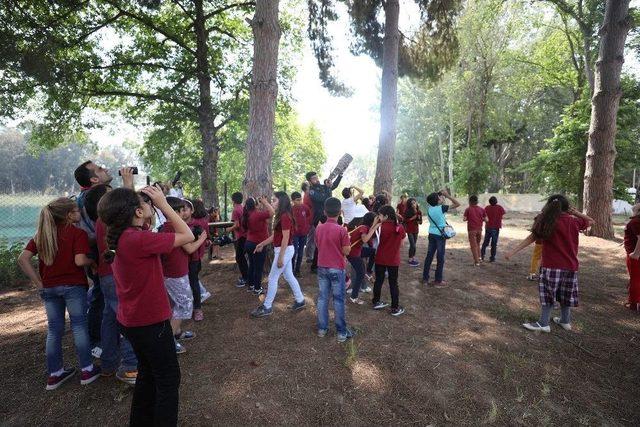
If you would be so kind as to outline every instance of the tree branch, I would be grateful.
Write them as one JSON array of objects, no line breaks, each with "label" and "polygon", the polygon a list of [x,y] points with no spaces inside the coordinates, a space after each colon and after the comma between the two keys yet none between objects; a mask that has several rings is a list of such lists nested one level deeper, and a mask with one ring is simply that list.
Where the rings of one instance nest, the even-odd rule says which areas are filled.
[{"label": "tree branch", "polygon": [[109,4],[116,8],[120,12],[124,15],[129,17],[137,21],[151,29],[156,32],[163,35],[168,39],[172,41],[194,56],[196,56],[195,51],[191,48],[182,40],[175,35],[170,33],[166,30],[161,28],[154,24],[153,20],[148,17],[142,16],[129,11],[124,9],[119,5],[117,1],[113,0],[104,0]]},{"label": "tree branch", "polygon": [[255,1],[248,1],[250,2],[245,2],[228,5],[215,10],[205,15],[204,18],[205,21],[216,15],[224,12],[230,9],[237,7],[245,7],[254,6],[254,8],[256,4]]},{"label": "tree branch", "polygon": [[179,6],[179,7],[188,18],[193,22],[195,21],[195,19],[186,9],[184,5],[178,0],[170,0],[174,3]]},{"label": "tree branch", "polygon": [[70,44],[69,44],[64,47],[69,48],[74,47],[87,38],[91,35],[110,24],[114,22],[119,18],[124,15],[119,11],[116,15],[111,18],[109,18],[102,23],[83,34]]},{"label": "tree branch", "polygon": [[157,68],[165,70],[170,70],[185,73],[193,72],[194,70],[183,69],[169,66],[163,64],[155,63],[140,61],[134,61],[130,62],[113,63],[106,65],[101,65],[91,66],[90,69],[111,69],[115,68],[136,67],[140,67]]},{"label": "tree branch", "polygon": [[180,99],[162,95],[127,91],[123,90],[95,90],[93,91],[88,91],[81,93],[84,95],[96,97],[116,96],[137,98],[149,100],[155,100],[182,105],[196,112],[199,110],[194,106],[188,102]]},{"label": "tree branch", "polygon": [[215,25],[207,29],[206,30],[207,34],[214,30],[218,32],[226,35],[234,40],[238,40],[236,36],[233,34],[225,30],[224,30],[218,26]]}]

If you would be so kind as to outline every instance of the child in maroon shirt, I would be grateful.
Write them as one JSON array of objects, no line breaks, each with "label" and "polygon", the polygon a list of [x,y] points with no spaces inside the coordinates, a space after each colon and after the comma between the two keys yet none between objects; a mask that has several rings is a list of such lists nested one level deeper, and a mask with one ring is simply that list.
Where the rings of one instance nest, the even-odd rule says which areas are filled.
[{"label": "child in maroon shirt", "polygon": [[484,208],[487,219],[485,226],[485,237],[481,249],[481,260],[483,260],[484,262],[487,245],[491,244],[491,251],[490,262],[495,262],[497,251],[497,244],[500,230],[502,226],[502,221],[505,211],[503,207],[499,205],[496,197],[492,196],[489,200],[489,204]]},{"label": "child in maroon shirt", "polygon": [[293,244],[294,248],[293,269],[295,275],[300,276],[300,269],[302,261],[304,248],[306,244],[307,238],[311,228],[313,217],[311,210],[303,201],[302,196],[298,191],[291,193],[291,199],[293,203],[292,212],[294,218],[295,224],[293,232]]},{"label": "child in maroon shirt", "polygon": [[385,277],[385,273],[388,273],[388,277],[391,297],[391,315],[398,316],[404,313],[404,309],[399,304],[398,272],[400,263],[400,249],[402,242],[406,235],[404,227],[398,223],[395,212],[391,206],[387,205],[380,208],[378,218],[378,222],[374,222],[372,229],[380,228],[379,241],[375,261],[375,280],[373,294],[373,309],[378,310],[388,307],[388,304],[380,299],[381,295],[381,290]]},{"label": "child in maroon shirt", "polygon": [[419,229],[419,225],[422,221],[422,213],[415,199],[410,197],[407,202],[407,207],[404,213],[404,224],[409,242],[409,251],[408,258],[409,256],[408,264],[413,267],[419,266],[419,262],[415,258]]},{"label": "child in maroon shirt", "polygon": [[486,219],[486,215],[484,209],[478,206],[478,197],[472,194],[469,198],[469,207],[464,212],[463,218],[467,223],[468,237],[471,251],[474,261],[474,265],[478,266],[480,262],[480,244],[482,237],[482,229],[483,223]]},{"label": "child in maroon shirt", "polygon": [[578,306],[578,275],[579,263],[577,258],[579,238],[579,232],[587,229],[594,222],[591,218],[570,207],[568,200],[563,195],[552,195],[536,218],[530,234],[509,256],[510,257],[537,239],[543,240],[539,285],[539,297],[542,308],[540,319],[536,322],[524,323],[523,327],[529,330],[536,331],[550,332],[550,317],[555,301],[559,302],[561,307],[561,317],[554,317],[553,321],[566,330],[571,330],[570,317],[570,308]]},{"label": "child in maroon shirt", "polygon": [[246,231],[242,225],[243,209],[243,195],[239,192],[234,192],[231,197],[233,204],[233,209],[231,218],[234,225],[226,229],[227,232],[233,232],[235,240],[234,243],[235,259],[240,271],[240,276],[235,286],[242,289],[248,282],[248,266],[247,255],[245,251],[246,235]]},{"label": "child in maroon shirt", "polygon": [[629,275],[628,298],[628,305],[631,310],[640,312],[640,223],[640,204],[635,204],[632,210],[633,215],[625,226],[624,235],[624,245],[627,256],[626,262]]},{"label": "child in maroon shirt", "polygon": [[[46,345],[46,359],[49,376],[47,381],[46,390],[55,390],[77,372],[74,368],[64,368],[63,362],[62,339],[64,332],[65,319],[64,315],[65,309],[69,313],[75,346],[81,369],[81,384],[86,385],[96,380],[100,374],[100,367],[93,365],[90,349],[87,322],[87,279],[83,267],[91,265],[93,261],[86,256],[90,253],[88,236],[85,231],[73,225],[79,222],[81,218],[80,211],[75,202],[68,198],[59,198],[47,204],[40,213],[36,235],[30,240],[18,259],[19,266],[37,287],[44,303],[48,326]],[[30,259],[38,254],[38,272],[33,267]]]}]

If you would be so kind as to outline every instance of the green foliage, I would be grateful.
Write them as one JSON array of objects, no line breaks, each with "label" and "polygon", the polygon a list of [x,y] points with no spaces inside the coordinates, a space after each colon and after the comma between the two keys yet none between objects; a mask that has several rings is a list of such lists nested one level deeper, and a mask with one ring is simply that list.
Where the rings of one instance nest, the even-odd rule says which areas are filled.
[{"label": "green foliage", "polygon": [[457,191],[463,193],[470,194],[468,195],[482,193],[486,189],[492,175],[495,171],[495,167],[492,161],[490,154],[487,149],[472,147],[468,147],[456,153],[455,162],[455,167],[457,174],[454,180]]},{"label": "green foliage", "polygon": [[4,288],[8,286],[14,285],[19,281],[27,279],[20,269],[17,263],[17,259],[21,252],[24,246],[23,242],[8,243],[5,239],[0,239],[0,288]]}]

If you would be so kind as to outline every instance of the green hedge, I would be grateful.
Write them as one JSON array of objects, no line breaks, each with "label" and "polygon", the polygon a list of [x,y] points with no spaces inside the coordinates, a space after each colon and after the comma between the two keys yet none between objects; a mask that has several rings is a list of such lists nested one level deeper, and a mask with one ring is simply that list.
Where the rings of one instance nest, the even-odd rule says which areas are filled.
[{"label": "green hedge", "polygon": [[16,283],[29,279],[22,273],[16,260],[24,247],[24,242],[18,242],[8,243],[5,239],[0,239],[0,288],[4,288],[15,285]]}]

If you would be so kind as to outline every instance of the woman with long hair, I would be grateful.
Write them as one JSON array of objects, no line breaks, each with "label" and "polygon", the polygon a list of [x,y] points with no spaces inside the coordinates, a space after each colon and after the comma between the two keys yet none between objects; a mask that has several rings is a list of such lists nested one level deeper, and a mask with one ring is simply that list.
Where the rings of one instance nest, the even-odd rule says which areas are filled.
[{"label": "woman with long hair", "polygon": [[264,317],[272,314],[272,305],[276,296],[280,275],[284,276],[292,291],[295,299],[294,303],[290,308],[295,311],[304,308],[306,304],[299,284],[293,272],[292,263],[295,250],[292,243],[293,231],[295,226],[290,197],[284,192],[276,192],[272,201],[275,212],[272,235],[258,244],[254,251],[260,253],[266,245],[273,244],[274,248],[274,257],[269,276],[267,294],[263,303],[251,313],[251,317]]},{"label": "woman with long hair", "polygon": [[[96,380],[100,373],[100,368],[93,365],[90,347],[87,318],[87,290],[88,284],[84,269],[95,262],[87,257],[90,251],[87,233],[74,225],[81,220],[80,211],[76,203],[68,198],[58,198],[42,208],[38,220],[35,236],[28,243],[18,259],[19,266],[37,287],[45,306],[48,326],[46,342],[46,356],[48,375],[46,390],[55,390],[76,373],[76,368],[65,368],[63,364],[62,339],[65,325],[65,308],[69,315],[75,347],[81,370],[81,384],[86,385]],[[39,267],[37,272],[31,264],[31,259],[38,254]]]},{"label": "woman with long hair", "polygon": [[415,258],[417,241],[419,230],[419,225],[422,221],[422,214],[415,198],[409,198],[406,203],[406,208],[404,212],[404,225],[409,243],[408,264],[413,267],[419,266],[419,262]]}]

